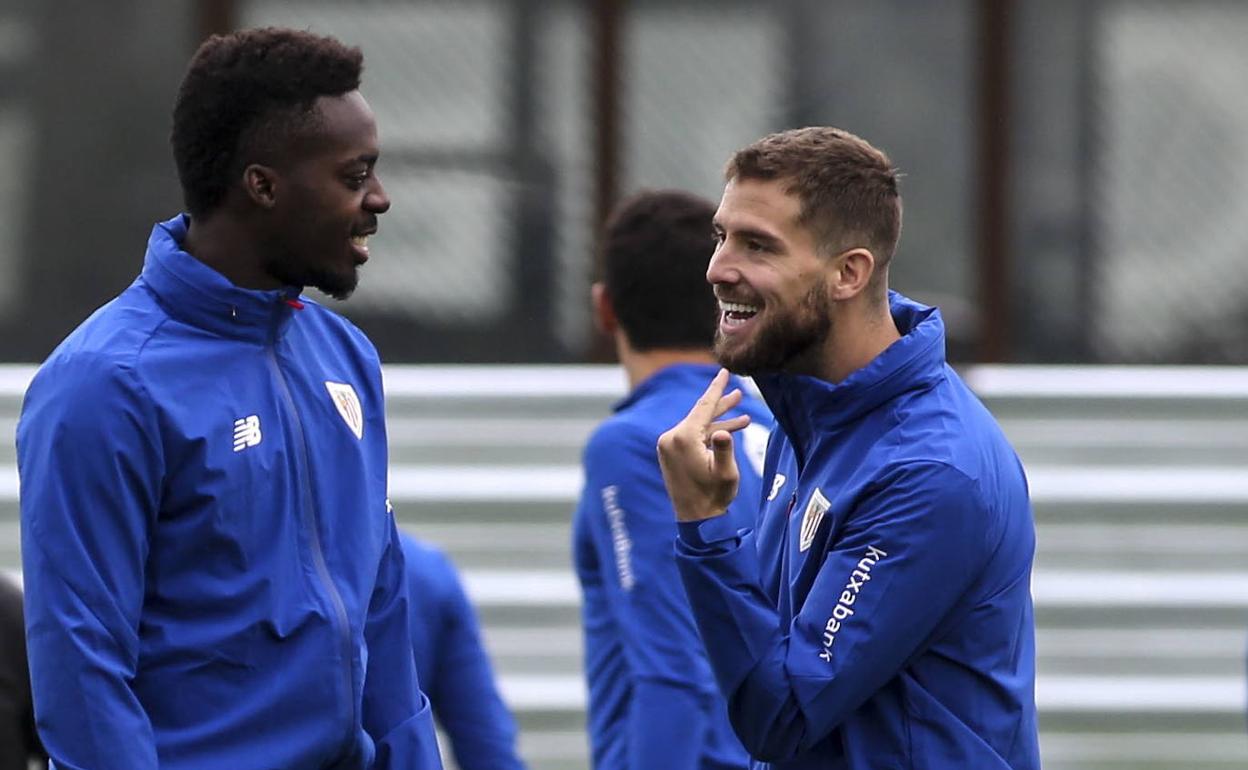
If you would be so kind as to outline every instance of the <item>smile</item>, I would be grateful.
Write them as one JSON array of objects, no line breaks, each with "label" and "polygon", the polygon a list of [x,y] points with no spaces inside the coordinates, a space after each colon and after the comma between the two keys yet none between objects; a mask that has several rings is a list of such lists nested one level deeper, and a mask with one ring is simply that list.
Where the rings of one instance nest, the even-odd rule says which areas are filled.
[{"label": "smile", "polygon": [[759,312],[761,306],[737,302],[731,302],[720,300],[719,305],[721,313],[721,326],[728,329],[733,329],[743,326]]},{"label": "smile", "polygon": [[369,237],[366,233],[361,235],[355,235],[350,238],[351,244],[355,251],[360,262],[367,261],[369,253],[369,249],[367,243]]}]

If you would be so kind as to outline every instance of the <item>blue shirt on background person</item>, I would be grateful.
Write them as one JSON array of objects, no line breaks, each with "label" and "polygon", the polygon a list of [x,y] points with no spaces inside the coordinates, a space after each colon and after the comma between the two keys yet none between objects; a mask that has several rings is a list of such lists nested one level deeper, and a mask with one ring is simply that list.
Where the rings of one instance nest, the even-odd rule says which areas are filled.
[{"label": "blue shirt on background person", "polygon": [[[585,488],[574,519],[574,558],[584,597],[585,662],[589,691],[589,728],[595,768],[606,770],[647,767],[742,768],[748,760],[728,722],[724,701],[717,689],[674,562],[675,525],[653,448],[659,434],[681,416],[718,368],[710,364],[676,364],[656,372],[615,406],[615,414],[596,430],[584,453]],[[764,406],[751,397],[739,409],[755,418],[749,441],[739,442],[743,494],[725,517],[739,527],[752,527],[757,511],[761,464],[770,418]]]},{"label": "blue shirt on background person", "polygon": [[[583,595],[582,612],[588,692],[588,730],[593,767],[600,770],[742,770],[749,759],[729,724],[724,699],[717,689],[673,559],[676,529],[656,454],[657,436],[681,415],[716,370],[710,351],[716,314],[714,297],[705,280],[706,264],[714,245],[711,224],[714,208],[710,202],[679,191],[643,191],[620,203],[607,221],[603,241],[604,278],[593,286],[594,316],[600,329],[612,338],[631,392],[593,433],[584,452],[584,489],[573,520],[574,560]],[[748,397],[735,413],[754,418],[738,447],[743,488],[750,490],[727,513],[744,527],[754,520],[761,466],[771,418],[759,400]]]},{"label": "blue shirt on background person", "polygon": [[441,550],[405,533],[400,533],[410,590],[410,630],[419,681],[432,706],[434,716],[450,740],[454,757],[460,770],[524,770],[525,766],[516,752],[516,722],[497,691],[495,677],[482,641],[478,620],[453,564]]}]

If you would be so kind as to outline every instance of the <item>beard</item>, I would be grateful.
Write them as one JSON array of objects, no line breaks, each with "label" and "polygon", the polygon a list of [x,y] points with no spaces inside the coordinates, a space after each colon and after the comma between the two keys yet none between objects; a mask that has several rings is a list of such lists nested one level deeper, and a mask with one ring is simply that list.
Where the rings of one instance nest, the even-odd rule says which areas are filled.
[{"label": "beard", "polygon": [[775,372],[812,370],[821,350],[832,329],[831,303],[822,285],[815,285],[807,292],[792,310],[782,310],[772,305],[766,305],[758,327],[748,340],[733,341],[717,329],[713,351],[717,360],[722,366],[739,375],[752,376]]},{"label": "beard", "polygon": [[302,287],[313,287],[336,300],[345,300],[353,293],[359,283],[358,268],[353,266],[347,270],[334,271],[296,264],[294,259],[288,260],[273,260],[266,266],[269,273],[284,284]]},{"label": "beard", "polygon": [[353,267],[348,273],[337,273],[310,271],[308,284],[336,300],[343,301],[350,297],[356,288],[359,280],[358,269]]}]

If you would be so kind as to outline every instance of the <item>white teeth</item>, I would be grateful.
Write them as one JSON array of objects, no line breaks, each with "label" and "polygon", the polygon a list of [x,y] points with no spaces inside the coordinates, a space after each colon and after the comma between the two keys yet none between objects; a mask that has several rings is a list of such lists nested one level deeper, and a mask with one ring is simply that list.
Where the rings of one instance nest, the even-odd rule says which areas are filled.
[{"label": "white teeth", "polygon": [[351,241],[354,245],[361,247],[367,247],[368,235],[356,235],[356,236],[352,236]]},{"label": "white teeth", "polygon": [[758,306],[754,305],[719,300],[720,310],[725,313],[746,313],[753,314],[758,312]]}]

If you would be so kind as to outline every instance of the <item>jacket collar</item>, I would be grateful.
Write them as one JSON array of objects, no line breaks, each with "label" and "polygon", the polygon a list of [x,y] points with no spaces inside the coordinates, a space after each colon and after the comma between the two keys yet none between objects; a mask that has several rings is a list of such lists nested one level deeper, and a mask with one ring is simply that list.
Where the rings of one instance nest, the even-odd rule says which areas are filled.
[{"label": "jacket collar", "polygon": [[781,427],[801,459],[807,458],[815,442],[824,436],[834,434],[874,409],[908,391],[918,391],[928,389],[944,376],[945,364],[944,326],[939,310],[919,304],[896,292],[890,292],[890,310],[902,336],[868,364],[840,382],[834,384],[815,377],[784,374],[756,375],[755,381]]},{"label": "jacket collar", "polygon": [[140,280],[153,292],[166,312],[177,320],[221,336],[270,343],[282,336],[298,302],[300,286],[265,291],[240,288],[181,248],[189,226],[189,215],[181,214],[154,226],[149,240]]},{"label": "jacket collar", "polygon": [[[639,384],[625,397],[613,405],[613,411],[617,412],[627,408],[656,392],[673,388],[704,391],[720,369],[719,365],[710,363],[679,363],[666,366],[654,372]],[[729,392],[734,389],[745,389],[744,383],[734,375],[730,379],[725,392]],[[686,408],[693,408],[692,400]]]}]

